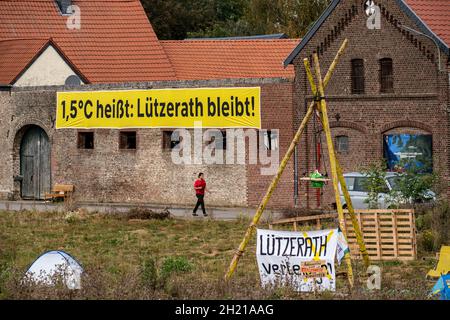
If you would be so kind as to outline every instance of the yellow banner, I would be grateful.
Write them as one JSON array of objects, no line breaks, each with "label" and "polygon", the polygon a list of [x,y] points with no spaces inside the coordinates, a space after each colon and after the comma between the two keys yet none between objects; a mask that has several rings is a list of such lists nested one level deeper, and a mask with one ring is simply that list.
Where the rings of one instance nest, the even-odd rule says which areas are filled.
[{"label": "yellow banner", "polygon": [[130,128],[194,128],[199,121],[204,128],[261,128],[261,99],[259,86],[249,88],[204,88],[182,89],[168,89],[117,91],[57,92],[57,113],[56,129],[71,128],[113,128],[117,129]]}]

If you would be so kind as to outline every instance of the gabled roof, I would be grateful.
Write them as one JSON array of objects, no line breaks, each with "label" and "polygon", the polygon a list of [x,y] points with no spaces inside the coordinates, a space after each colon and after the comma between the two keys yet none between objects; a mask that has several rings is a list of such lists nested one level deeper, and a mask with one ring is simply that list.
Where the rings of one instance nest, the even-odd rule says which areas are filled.
[{"label": "gabled roof", "polygon": [[55,42],[79,70],[93,83],[130,82],[164,80],[175,80],[175,74],[167,57],[155,34],[139,0],[73,0],[73,4],[79,6],[81,11],[81,30],[71,30],[67,28],[68,16],[62,16],[55,0],[0,0],[0,40],[29,38],[46,39],[53,38]]},{"label": "gabled roof", "polygon": [[59,53],[61,57],[85,83],[89,83],[89,81],[51,39],[10,39],[8,40],[0,40],[0,83],[8,84],[10,85],[14,84],[35,60],[50,46],[51,46]]},{"label": "gabled roof", "polygon": [[[403,11],[417,24],[420,29],[420,31],[432,37],[446,54],[450,56],[450,23],[450,0],[391,0],[396,2]],[[284,62],[285,67],[292,63],[295,58],[312,38],[317,31],[342,0],[333,0],[305,36],[301,42],[289,55]]]},{"label": "gabled roof", "polygon": [[294,79],[294,72],[293,65],[287,68],[283,68],[282,61],[286,56],[299,42],[299,40],[277,39],[279,40],[193,40],[171,41],[160,41],[176,71],[177,78],[181,80],[198,80],[242,78],[281,78]]}]

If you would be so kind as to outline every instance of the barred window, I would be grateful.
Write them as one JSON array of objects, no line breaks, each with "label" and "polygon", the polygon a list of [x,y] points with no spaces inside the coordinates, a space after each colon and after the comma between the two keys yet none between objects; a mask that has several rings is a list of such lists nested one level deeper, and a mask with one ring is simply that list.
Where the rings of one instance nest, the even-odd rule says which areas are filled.
[{"label": "barred window", "polygon": [[179,145],[181,141],[181,137],[180,136],[179,131],[163,131],[163,137],[162,146],[164,150],[170,150],[174,149]]},{"label": "barred window", "polygon": [[131,150],[136,149],[137,146],[136,131],[129,131],[127,132],[120,132],[119,135],[119,149],[126,149]]},{"label": "barred window", "polygon": [[348,136],[341,135],[343,136],[337,136],[336,139],[336,151],[340,153],[347,152],[348,152],[349,148],[349,140]]},{"label": "barred window", "polygon": [[77,144],[79,149],[94,149],[94,132],[78,132],[78,139]]},{"label": "barred window", "polygon": [[388,93],[393,92],[393,64],[392,59],[388,58],[385,58],[380,60],[380,89],[381,93]]},{"label": "barred window", "polygon": [[352,85],[352,94],[363,94],[365,91],[365,85],[364,64],[364,60],[362,59],[354,59],[351,61],[352,67],[351,73]]},{"label": "barred window", "polygon": [[215,143],[215,149],[220,150],[226,150],[227,148],[227,134],[225,130],[221,130],[220,132],[220,136],[216,136],[215,134],[211,134],[207,143],[208,145],[214,143]]}]

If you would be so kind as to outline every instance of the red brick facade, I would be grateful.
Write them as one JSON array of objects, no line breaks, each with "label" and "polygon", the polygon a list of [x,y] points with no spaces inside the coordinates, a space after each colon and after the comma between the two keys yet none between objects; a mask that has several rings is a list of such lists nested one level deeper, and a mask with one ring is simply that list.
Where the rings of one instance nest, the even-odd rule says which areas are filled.
[{"label": "red brick facade", "polygon": [[[304,57],[310,58],[314,52],[318,52],[323,74],[325,73],[344,39],[349,39],[349,45],[338,66],[325,92],[328,104],[328,111],[334,141],[336,136],[345,135],[349,137],[349,151],[337,155],[345,172],[358,171],[365,165],[383,159],[383,134],[392,132],[413,133],[419,132],[433,134],[433,157],[434,171],[438,173],[448,188],[449,168],[449,120],[447,110],[449,103],[449,87],[448,70],[439,73],[438,67],[436,47],[432,41],[426,38],[406,33],[399,28],[398,23],[417,28],[412,20],[391,0],[375,1],[381,8],[381,29],[369,30],[366,25],[367,17],[363,9],[364,1],[358,0],[340,2],[300,53],[294,60],[296,71],[294,102],[297,112],[295,120],[298,125],[304,115],[307,105],[312,99],[303,64]],[[310,125],[299,147],[300,152],[299,169],[300,174],[311,172],[314,168],[313,126]],[[364,59],[365,77],[365,94],[351,94],[351,59]],[[393,62],[394,93],[380,93],[379,62],[383,58],[391,58]],[[316,194],[305,182],[300,185],[301,207],[317,207]],[[329,206],[334,200],[332,186],[326,186],[321,201],[321,206]],[[447,65],[448,57],[441,52],[443,66]],[[327,153],[324,136],[322,138],[323,152]],[[325,153],[325,160],[330,176],[328,157]]]}]

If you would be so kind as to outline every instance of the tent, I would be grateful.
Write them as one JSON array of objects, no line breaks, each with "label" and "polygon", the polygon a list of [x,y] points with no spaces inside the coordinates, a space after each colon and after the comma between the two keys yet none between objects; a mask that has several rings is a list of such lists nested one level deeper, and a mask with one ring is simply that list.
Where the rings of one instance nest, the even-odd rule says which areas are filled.
[{"label": "tent", "polygon": [[439,260],[436,269],[428,271],[427,277],[432,278],[438,278],[442,275],[444,275],[450,273],[450,246],[442,246],[440,251]]},{"label": "tent", "polygon": [[50,251],[41,255],[34,261],[25,274],[26,279],[35,283],[47,285],[54,285],[55,277],[56,275],[60,274],[64,282],[69,289],[81,289],[81,276],[84,271],[81,265],[69,254],[63,251]]},{"label": "tent", "polygon": [[435,285],[432,290],[432,295],[440,294],[440,299],[443,300],[450,300],[450,273],[449,275],[445,275],[441,276]]}]

